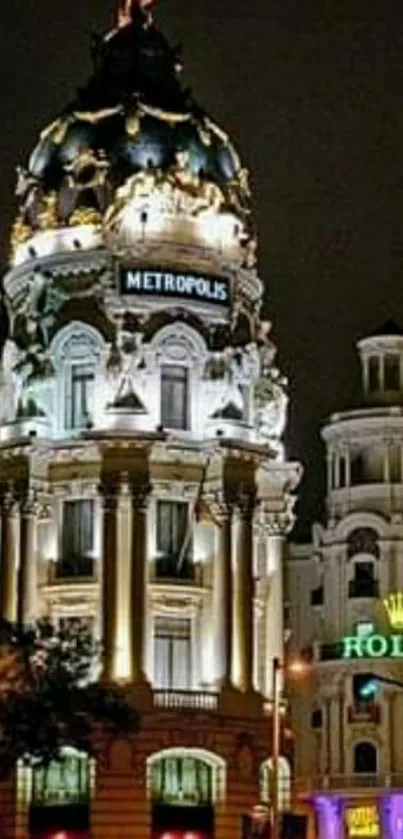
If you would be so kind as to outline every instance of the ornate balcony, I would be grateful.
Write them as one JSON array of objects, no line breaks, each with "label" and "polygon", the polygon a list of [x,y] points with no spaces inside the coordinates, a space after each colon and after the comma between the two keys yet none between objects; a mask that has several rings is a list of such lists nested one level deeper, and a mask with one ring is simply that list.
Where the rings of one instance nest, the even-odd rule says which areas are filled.
[{"label": "ornate balcony", "polygon": [[153,691],[154,706],[159,708],[176,709],[185,708],[199,710],[209,710],[213,711],[217,710],[218,704],[218,694],[212,692],[202,691],[158,689]]}]

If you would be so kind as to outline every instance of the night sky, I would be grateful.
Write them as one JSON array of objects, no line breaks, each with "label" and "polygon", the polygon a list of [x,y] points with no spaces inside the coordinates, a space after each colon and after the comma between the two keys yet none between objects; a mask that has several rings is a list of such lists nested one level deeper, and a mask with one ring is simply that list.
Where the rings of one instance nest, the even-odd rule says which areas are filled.
[{"label": "night sky", "polygon": [[[322,453],[318,432],[321,423],[331,411],[353,403],[357,376],[354,342],[391,316],[403,325],[403,13],[401,0],[231,0],[161,0],[155,16],[169,38],[184,45],[185,79],[206,109],[230,133],[251,173],[260,239],[260,274],[266,286],[267,315],[272,321],[281,366],[290,378],[291,405],[288,452],[303,461],[306,471],[300,506],[300,534],[312,517],[320,517],[323,486]],[[113,19],[114,0],[0,0],[1,59],[0,129],[0,259],[6,264],[8,234],[15,207],[13,196],[16,164],[24,162],[40,131],[63,107],[90,70],[89,45],[91,32],[105,30]]]}]

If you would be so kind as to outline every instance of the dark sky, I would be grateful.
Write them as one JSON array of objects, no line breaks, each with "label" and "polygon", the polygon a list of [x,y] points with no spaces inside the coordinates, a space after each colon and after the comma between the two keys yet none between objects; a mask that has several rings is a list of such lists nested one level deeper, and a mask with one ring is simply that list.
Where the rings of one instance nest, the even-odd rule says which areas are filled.
[{"label": "dark sky", "polygon": [[[156,15],[167,36],[184,44],[185,77],[200,101],[232,135],[252,176],[260,241],[260,273],[267,290],[267,312],[273,323],[282,366],[290,378],[291,406],[289,452],[303,461],[306,469],[301,505],[302,522],[320,513],[322,451],[317,439],[320,423],[330,412],[351,402],[357,370],[353,342],[391,316],[403,325],[403,10],[400,0],[161,0]],[[1,0],[0,189],[1,259],[5,262],[9,227],[14,211],[14,167],[25,159],[40,129],[56,115],[89,72],[89,35],[110,25],[114,0]]]}]

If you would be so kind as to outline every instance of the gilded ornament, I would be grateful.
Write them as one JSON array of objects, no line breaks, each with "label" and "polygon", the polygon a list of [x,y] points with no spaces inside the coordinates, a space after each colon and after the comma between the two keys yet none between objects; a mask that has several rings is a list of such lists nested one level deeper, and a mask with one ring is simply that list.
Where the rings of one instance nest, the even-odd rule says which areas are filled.
[{"label": "gilded ornament", "polygon": [[11,250],[13,256],[17,248],[31,237],[33,232],[31,227],[25,223],[21,215],[17,217],[12,228],[11,237]]},{"label": "gilded ornament", "polygon": [[122,111],[122,106],[117,106],[112,108],[106,108],[96,112],[78,111],[73,112],[73,117],[78,120],[93,123],[91,124],[96,124],[101,121]]},{"label": "gilded ornament", "polygon": [[169,123],[175,124],[179,123],[188,122],[192,118],[190,113],[182,114],[173,113],[169,112],[157,107],[151,106],[147,104],[141,103],[141,112],[147,115],[149,115],[162,120]]},{"label": "gilded ornament", "polygon": [[60,145],[64,140],[71,121],[69,117],[66,119],[59,119],[55,121],[41,132],[40,137],[41,140],[46,140],[50,138],[54,143]]},{"label": "gilded ornament", "polygon": [[140,130],[140,122],[139,118],[136,114],[132,114],[127,117],[126,122],[126,131],[129,136],[133,137],[137,136]]},{"label": "gilded ornament", "polygon": [[102,215],[99,211],[94,208],[77,208],[70,217],[69,222],[69,226],[77,226],[92,225],[97,226],[102,224]]},{"label": "gilded ornament", "polygon": [[212,144],[212,139],[211,134],[207,126],[202,124],[198,124],[197,127],[200,138],[202,142],[205,146],[210,147]]},{"label": "gilded ornament", "polygon": [[38,214],[38,225],[40,230],[54,229],[59,225],[58,212],[58,198],[56,193],[53,192],[44,196],[42,200],[42,208]]}]

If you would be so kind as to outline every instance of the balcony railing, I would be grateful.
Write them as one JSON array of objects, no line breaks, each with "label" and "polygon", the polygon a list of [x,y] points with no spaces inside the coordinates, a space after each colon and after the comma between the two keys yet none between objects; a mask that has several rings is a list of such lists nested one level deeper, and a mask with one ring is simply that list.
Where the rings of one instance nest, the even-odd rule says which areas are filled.
[{"label": "balcony railing", "polygon": [[158,689],[153,691],[154,702],[154,706],[163,708],[174,709],[187,708],[199,710],[216,710],[218,705],[218,694],[213,692],[201,691]]},{"label": "balcony railing", "polygon": [[379,584],[377,580],[353,580],[349,582],[348,593],[349,598],[379,598]]},{"label": "balcony railing", "polygon": [[348,714],[347,718],[349,723],[367,723],[379,724],[381,721],[381,709],[379,704],[372,702],[366,702],[358,702],[348,707]]},{"label": "balcony railing", "polygon": [[47,806],[51,807],[63,805],[85,805],[89,803],[90,797],[89,785],[88,788],[83,790],[75,789],[67,789],[62,787],[57,789],[49,789],[33,788],[32,795],[32,804],[35,806]]},{"label": "balcony railing", "polygon": [[95,562],[93,557],[85,556],[81,557],[68,557],[60,559],[55,563],[51,563],[49,569],[49,582],[58,582],[66,580],[73,580],[75,581],[83,579],[94,578],[95,574]]},{"label": "balcony railing", "polygon": [[325,774],[311,777],[297,778],[294,785],[296,794],[302,794],[314,791],[339,791],[356,789],[365,790],[385,788],[403,789],[403,774],[371,773],[366,774],[362,773],[354,774]]}]

